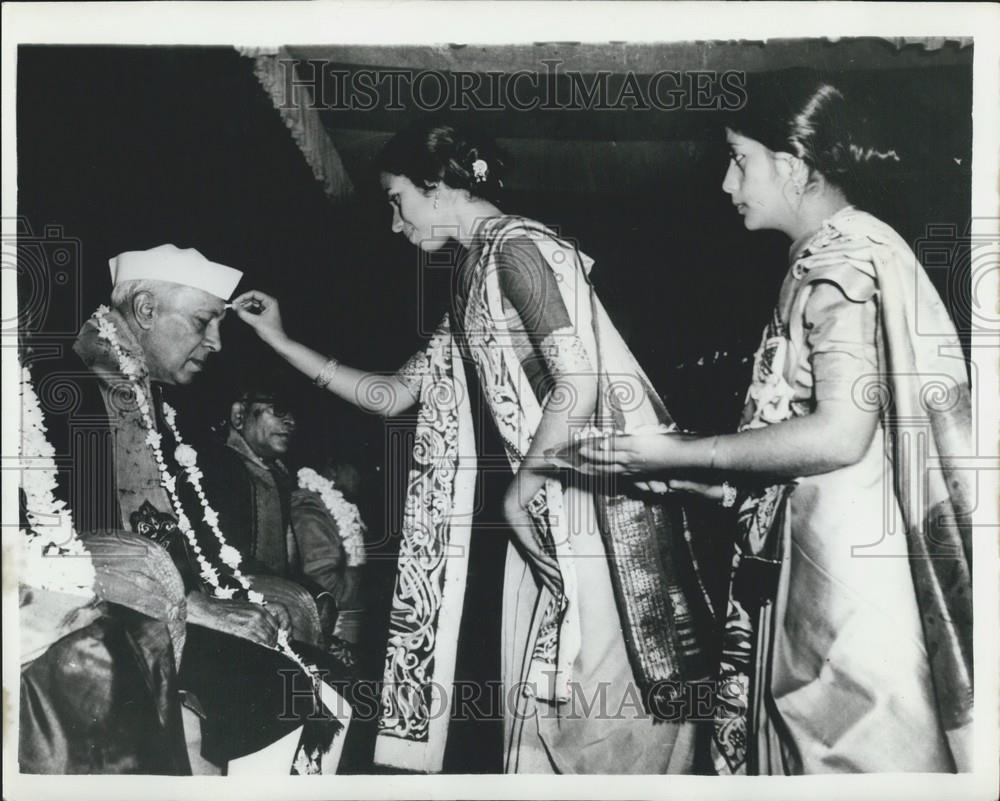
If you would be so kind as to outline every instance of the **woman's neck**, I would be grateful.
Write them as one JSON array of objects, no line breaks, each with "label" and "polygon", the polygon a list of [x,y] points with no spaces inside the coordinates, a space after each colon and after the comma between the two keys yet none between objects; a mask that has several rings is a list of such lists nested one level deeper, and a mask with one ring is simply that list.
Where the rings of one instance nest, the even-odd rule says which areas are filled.
[{"label": "woman's neck", "polygon": [[819,229],[823,222],[850,204],[842,192],[838,190],[824,192],[818,195],[805,197],[786,233],[795,242]]},{"label": "woman's neck", "polygon": [[502,212],[499,208],[489,201],[477,199],[471,200],[456,207],[455,214],[458,229],[456,238],[464,247],[469,248],[479,225],[484,219],[501,216]]}]

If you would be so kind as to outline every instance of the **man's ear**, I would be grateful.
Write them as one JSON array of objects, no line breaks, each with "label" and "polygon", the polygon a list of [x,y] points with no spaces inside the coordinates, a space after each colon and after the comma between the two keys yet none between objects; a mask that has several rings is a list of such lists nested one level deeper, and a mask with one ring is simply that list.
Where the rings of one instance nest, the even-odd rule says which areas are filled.
[{"label": "man's ear", "polygon": [[157,308],[157,302],[155,296],[147,290],[144,290],[136,293],[132,300],[132,314],[138,325],[146,331],[152,328]]},{"label": "man's ear", "polygon": [[232,428],[236,430],[242,430],[244,424],[246,411],[245,404],[241,401],[235,401],[231,406],[229,417],[229,423]]}]

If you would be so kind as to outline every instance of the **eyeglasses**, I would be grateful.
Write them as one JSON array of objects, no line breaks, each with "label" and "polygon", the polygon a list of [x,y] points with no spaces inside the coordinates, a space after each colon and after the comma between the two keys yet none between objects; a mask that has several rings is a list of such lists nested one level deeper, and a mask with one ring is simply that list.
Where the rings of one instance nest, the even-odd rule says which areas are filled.
[{"label": "eyeglasses", "polygon": [[295,411],[289,406],[273,399],[273,397],[259,396],[251,396],[243,399],[244,404],[257,404],[267,407],[271,414],[276,417],[295,417]]}]

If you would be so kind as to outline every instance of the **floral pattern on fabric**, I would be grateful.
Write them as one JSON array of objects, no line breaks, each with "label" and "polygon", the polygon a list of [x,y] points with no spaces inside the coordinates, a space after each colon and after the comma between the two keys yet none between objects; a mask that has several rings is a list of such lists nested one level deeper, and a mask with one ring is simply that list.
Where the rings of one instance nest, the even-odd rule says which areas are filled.
[{"label": "floral pattern on fabric", "polygon": [[556,375],[592,374],[594,369],[584,344],[572,327],[567,327],[556,330],[545,336],[541,343],[541,350],[550,371]]}]

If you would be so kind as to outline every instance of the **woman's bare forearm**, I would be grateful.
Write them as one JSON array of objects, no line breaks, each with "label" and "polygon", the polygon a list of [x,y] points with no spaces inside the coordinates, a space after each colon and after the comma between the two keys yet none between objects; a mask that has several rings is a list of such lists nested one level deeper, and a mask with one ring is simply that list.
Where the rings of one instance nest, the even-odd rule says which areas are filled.
[{"label": "woman's bare forearm", "polygon": [[[402,413],[413,406],[416,400],[402,382],[394,376],[366,371],[338,363],[335,369],[327,371],[328,382],[325,388],[342,399],[366,411],[386,417]],[[315,380],[324,369],[329,361],[329,357],[285,336],[267,341],[277,354],[311,380]]]},{"label": "woman's bare forearm", "polygon": [[543,457],[546,450],[561,446],[570,439],[575,427],[582,427],[590,420],[596,407],[597,393],[596,377],[590,376],[570,376],[559,379],[547,398],[542,417],[520,468],[512,491],[517,493],[517,502],[523,509],[544,483],[549,462]]},{"label": "woman's bare forearm", "polygon": [[878,413],[863,411],[849,405],[833,404],[805,416],[791,419],[781,423],[734,434],[690,440],[682,445],[682,456],[664,454],[663,463],[671,469],[677,469],[677,461],[683,461],[686,467],[748,473],[760,473],[782,478],[792,478],[822,474],[857,463],[867,450],[877,426]]}]

